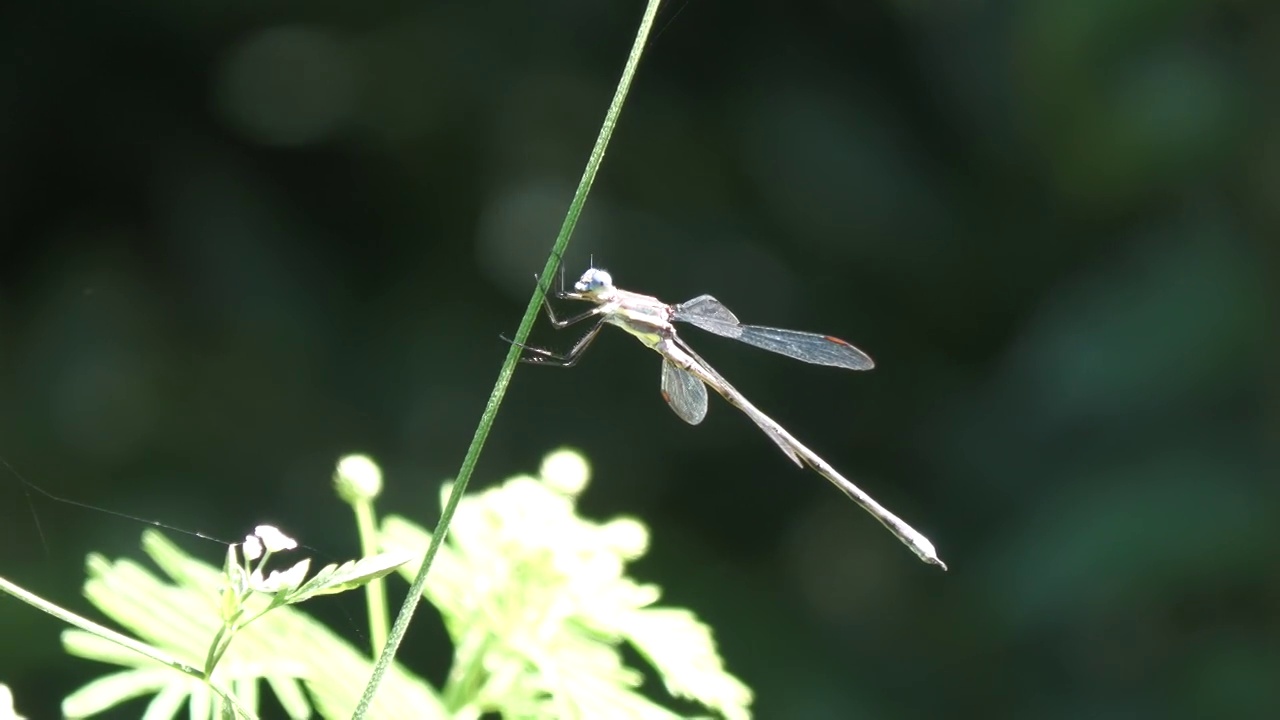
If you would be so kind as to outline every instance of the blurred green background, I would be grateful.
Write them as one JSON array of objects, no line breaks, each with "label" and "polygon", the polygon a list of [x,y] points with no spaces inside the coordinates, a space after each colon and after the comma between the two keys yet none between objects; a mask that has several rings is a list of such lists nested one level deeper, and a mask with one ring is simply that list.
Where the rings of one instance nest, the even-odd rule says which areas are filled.
[{"label": "blurred green background", "polygon": [[[798,470],[742,416],[716,398],[703,426],[686,427],[658,397],[659,359],[619,332],[608,331],[574,371],[520,367],[472,483],[478,489],[536,467],[545,451],[567,443],[588,453],[597,477],[583,504],[595,518],[634,513],[654,527],[654,550],[636,571],[711,623],[730,667],[756,690],[760,718],[1280,718],[1280,489],[1277,485],[1276,279],[1280,194],[1280,5],[1262,0],[921,0],[785,3],[678,0],[665,9],[565,264],[574,278],[592,256],[621,286],[675,302],[711,292],[748,322],[833,333],[869,351],[879,366],[866,375],[804,365],[687,329],[684,337],[759,406],[935,542],[951,573],[925,566],[815,473]],[[328,485],[334,462],[345,452],[371,452],[388,472],[384,509],[434,523],[439,484],[455,473],[515,329],[580,174],[641,14],[642,2],[26,2],[0,11],[0,454],[26,478],[61,496],[233,540],[267,520],[336,558],[357,552],[350,520]],[[75,608],[87,551],[136,554],[140,524],[43,500],[0,469],[0,574]],[[60,697],[102,669],[63,656],[56,623],[15,602],[0,602],[0,674],[30,717],[53,717]],[[429,608],[417,618],[401,659],[439,684],[452,650]],[[343,598],[317,610],[342,629],[363,616],[357,600]],[[564,349],[577,337],[539,323],[532,341]],[[217,563],[223,549],[183,538]]]}]

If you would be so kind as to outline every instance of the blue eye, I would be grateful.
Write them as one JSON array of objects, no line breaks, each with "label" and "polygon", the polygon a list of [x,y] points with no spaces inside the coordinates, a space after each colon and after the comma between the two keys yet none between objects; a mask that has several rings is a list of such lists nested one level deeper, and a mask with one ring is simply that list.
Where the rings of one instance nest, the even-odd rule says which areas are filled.
[{"label": "blue eye", "polygon": [[607,290],[612,287],[612,279],[609,273],[602,270],[594,269],[590,269],[582,276],[575,286],[579,292],[589,292],[593,293]]}]

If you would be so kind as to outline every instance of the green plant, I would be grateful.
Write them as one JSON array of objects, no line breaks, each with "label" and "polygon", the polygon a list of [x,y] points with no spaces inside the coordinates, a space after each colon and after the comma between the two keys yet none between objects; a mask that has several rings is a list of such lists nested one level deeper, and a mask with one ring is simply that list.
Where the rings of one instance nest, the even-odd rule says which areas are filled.
[{"label": "green plant", "polygon": [[566,248],[596,176],[629,90],[662,0],[647,0],[637,33],[606,115],[561,228],[540,276],[539,285],[531,297],[462,463],[456,481],[456,490],[445,503],[434,534],[409,592],[379,657],[354,717],[358,719],[363,717],[385,672],[391,663],[424,590],[432,563],[476,465],[518,361],[521,346],[527,338],[547,290],[542,283],[549,282]]},{"label": "green plant", "polygon": [[[643,555],[650,539],[641,522],[624,517],[599,524],[577,515],[575,502],[590,478],[585,459],[564,449],[546,457],[538,476],[516,476],[498,487],[460,500],[448,540],[440,545],[436,567],[425,587],[426,598],[439,609],[454,643],[454,664],[442,692],[394,663],[367,713],[376,718],[477,718],[489,711],[511,718],[679,717],[638,692],[645,675],[624,663],[620,649],[625,641],[650,663],[671,696],[699,702],[727,719],[749,718],[750,689],[724,670],[708,628],[686,609],[656,606],[660,590],[626,576],[625,564]],[[68,717],[90,717],[138,697],[151,696],[146,718],[173,718],[186,707],[190,718],[257,715],[263,680],[290,717],[346,717],[357,704],[372,664],[368,656],[296,607],[313,596],[379,586],[392,570],[408,578],[419,570],[405,561],[419,556],[432,538],[422,527],[394,515],[381,523],[359,522],[366,545],[383,551],[362,560],[326,566],[308,579],[306,558],[281,571],[269,571],[268,562],[296,549],[292,540],[264,526],[239,545],[230,546],[221,570],[183,552],[154,529],[143,533],[143,548],[165,577],[132,560],[89,556],[85,594],[99,610],[143,640],[135,640],[60,609],[54,613],[79,627],[63,634],[67,652],[120,668],[80,688],[63,702]],[[338,466],[338,492],[371,522],[381,474],[368,458],[347,458]],[[372,614],[386,614],[380,591],[370,593]],[[442,500],[454,490],[446,484]]]}]

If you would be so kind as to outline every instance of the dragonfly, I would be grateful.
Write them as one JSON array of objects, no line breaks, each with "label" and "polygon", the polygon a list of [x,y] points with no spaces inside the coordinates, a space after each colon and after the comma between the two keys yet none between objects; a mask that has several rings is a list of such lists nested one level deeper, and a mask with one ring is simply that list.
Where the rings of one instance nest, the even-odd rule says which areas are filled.
[{"label": "dragonfly", "polygon": [[924,562],[947,569],[930,540],[873,499],[758,408],[728,382],[679,337],[674,322],[687,323],[708,332],[812,364],[867,371],[875,366],[872,358],[851,344],[836,337],[814,333],[743,324],[729,309],[709,294],[672,306],[656,298],[616,288],[608,271],[590,267],[575,284],[572,291],[565,290],[563,275],[555,299],[590,302],[594,306],[578,315],[558,318],[545,291],[542,304],[552,325],[560,330],[594,318],[595,324],[564,355],[522,344],[522,362],[557,367],[574,367],[605,325],[619,327],[662,356],[661,395],[678,417],[687,423],[698,426],[706,416],[708,407],[708,386],[745,414],[798,466],[813,468],[879,521]]}]

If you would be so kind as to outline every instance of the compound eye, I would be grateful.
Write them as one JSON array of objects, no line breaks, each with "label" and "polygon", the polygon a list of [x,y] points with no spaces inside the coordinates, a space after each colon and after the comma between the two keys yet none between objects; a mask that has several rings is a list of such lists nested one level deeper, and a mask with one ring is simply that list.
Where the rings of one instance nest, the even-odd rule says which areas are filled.
[{"label": "compound eye", "polygon": [[612,280],[610,275],[603,270],[591,269],[584,274],[575,286],[579,292],[585,292],[594,293],[606,290],[612,286]]},{"label": "compound eye", "polygon": [[592,289],[600,289],[608,287],[612,285],[611,277],[606,271],[598,270],[593,273],[591,280],[591,285]]}]

